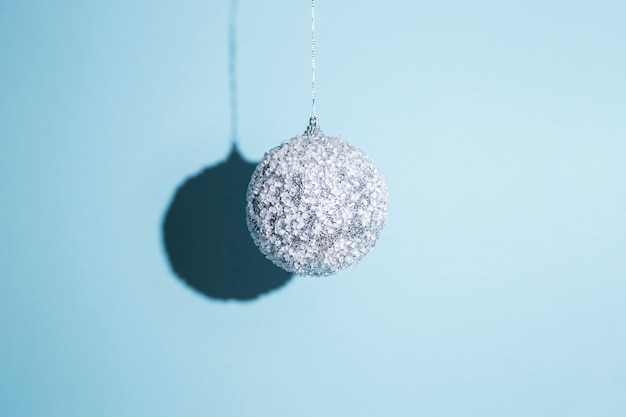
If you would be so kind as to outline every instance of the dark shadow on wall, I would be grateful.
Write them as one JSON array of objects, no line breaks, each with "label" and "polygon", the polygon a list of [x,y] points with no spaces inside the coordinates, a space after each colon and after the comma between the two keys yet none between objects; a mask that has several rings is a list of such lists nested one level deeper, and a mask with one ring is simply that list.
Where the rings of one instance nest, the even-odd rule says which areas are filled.
[{"label": "dark shadow on wall", "polygon": [[247,186],[256,164],[245,162],[234,144],[228,159],[189,178],[179,187],[166,213],[163,225],[163,239],[170,265],[177,276],[197,291],[211,298],[226,300],[250,300],[284,285],[292,278],[291,274],[277,267],[263,256],[253,242],[246,225],[245,217],[246,195]]},{"label": "dark shadow on wall", "polygon": [[189,178],[178,188],[166,213],[163,225],[163,237],[165,249],[172,269],[180,279],[197,291],[211,298],[225,300],[250,300],[283,286],[292,278],[291,274],[277,267],[264,257],[255,245],[248,231],[245,218],[246,196],[247,187],[256,164],[244,161],[237,148],[238,133],[236,20],[238,0],[231,0],[229,20],[229,58],[228,63],[230,99],[231,136],[233,147],[226,161],[205,169],[196,175]]}]

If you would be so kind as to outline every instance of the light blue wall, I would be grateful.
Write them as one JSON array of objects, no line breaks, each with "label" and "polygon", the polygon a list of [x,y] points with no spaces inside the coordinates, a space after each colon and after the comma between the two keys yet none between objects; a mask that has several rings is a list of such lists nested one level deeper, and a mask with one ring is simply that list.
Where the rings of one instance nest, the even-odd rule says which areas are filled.
[{"label": "light blue wall", "polygon": [[[0,8],[0,416],[92,417],[179,416],[325,417],[338,416],[495,416],[626,416],[626,28],[626,4],[623,0],[423,2],[318,1],[318,119],[326,134],[343,136],[370,154],[385,174],[390,190],[390,218],[377,247],[358,266],[327,279],[296,278],[281,289],[249,303],[211,301],[186,287],[173,275],[162,248],[161,221],[174,192],[186,177],[225,158],[230,147],[228,101],[227,1],[32,1],[2,0]],[[309,2],[241,1],[239,20],[240,149],[248,160],[258,160],[266,150],[303,131],[309,116]]]}]

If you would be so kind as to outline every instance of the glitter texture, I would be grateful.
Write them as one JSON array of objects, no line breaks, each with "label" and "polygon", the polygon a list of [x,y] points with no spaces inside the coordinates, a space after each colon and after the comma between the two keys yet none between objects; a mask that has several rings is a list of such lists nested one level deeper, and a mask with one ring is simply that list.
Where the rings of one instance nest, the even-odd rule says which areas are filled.
[{"label": "glitter texture", "polygon": [[301,275],[327,276],[357,263],[375,244],[387,217],[387,189],[383,177],[370,158],[354,146],[338,138],[325,136],[317,126],[310,126],[305,134],[286,141],[266,154],[254,171],[247,193],[247,225],[255,243],[266,257],[283,269]]}]

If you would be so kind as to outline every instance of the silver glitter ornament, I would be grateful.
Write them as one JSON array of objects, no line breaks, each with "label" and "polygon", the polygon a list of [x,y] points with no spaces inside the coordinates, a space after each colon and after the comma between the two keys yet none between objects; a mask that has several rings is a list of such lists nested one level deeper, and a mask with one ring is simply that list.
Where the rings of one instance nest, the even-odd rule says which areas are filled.
[{"label": "silver glitter ornament", "polygon": [[324,135],[317,125],[312,123],[304,134],[286,141],[266,154],[253,173],[247,192],[247,225],[254,241],[264,255],[279,267],[296,274],[320,276],[329,275],[355,264],[374,247],[387,216],[388,196],[385,182],[380,172],[369,157],[357,148],[341,139]]},{"label": "silver glitter ornament", "polygon": [[311,25],[312,113],[308,127],[304,134],[286,141],[266,154],[253,173],[247,192],[247,225],[254,241],[262,253],[276,265],[294,274],[321,276],[329,275],[355,264],[374,247],[387,215],[387,189],[383,177],[370,158],[354,146],[338,138],[325,136],[317,125],[315,106],[315,2],[311,0]]}]

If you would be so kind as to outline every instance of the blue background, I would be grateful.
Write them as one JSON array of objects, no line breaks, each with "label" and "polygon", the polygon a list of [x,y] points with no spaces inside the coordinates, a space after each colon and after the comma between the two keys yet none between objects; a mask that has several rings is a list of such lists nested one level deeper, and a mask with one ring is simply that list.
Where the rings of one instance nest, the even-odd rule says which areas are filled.
[{"label": "blue background", "polygon": [[[318,1],[318,120],[326,134],[342,136],[371,155],[386,177],[390,191],[389,221],[374,251],[357,266],[330,278],[296,278],[280,289],[251,302],[214,301],[186,287],[172,273],[162,246],[161,221],[175,190],[189,175],[225,159],[231,146],[228,101],[228,1],[31,1],[1,0],[0,19],[0,416],[480,416],[626,416],[626,36],[626,2],[619,0],[420,2]],[[239,147],[248,160],[259,160],[265,151],[303,131],[309,118],[309,2],[241,1],[238,21]]]}]

